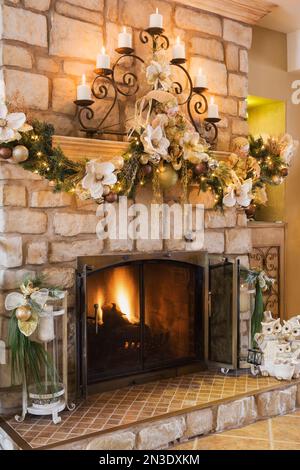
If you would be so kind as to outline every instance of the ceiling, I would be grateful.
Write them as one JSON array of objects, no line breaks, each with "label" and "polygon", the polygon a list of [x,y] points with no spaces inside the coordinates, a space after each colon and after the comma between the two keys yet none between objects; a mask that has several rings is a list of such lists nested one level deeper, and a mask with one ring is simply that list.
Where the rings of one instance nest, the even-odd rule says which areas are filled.
[{"label": "ceiling", "polygon": [[273,0],[272,4],[273,3],[279,6],[270,13],[266,15],[263,19],[259,21],[258,25],[266,28],[285,33],[291,32],[300,29],[300,0]]}]

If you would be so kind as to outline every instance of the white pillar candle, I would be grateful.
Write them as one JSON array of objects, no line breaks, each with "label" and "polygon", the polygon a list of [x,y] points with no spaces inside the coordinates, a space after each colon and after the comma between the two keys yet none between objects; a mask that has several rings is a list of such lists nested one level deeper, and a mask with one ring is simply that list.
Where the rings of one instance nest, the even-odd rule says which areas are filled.
[{"label": "white pillar candle", "polygon": [[119,33],[118,38],[118,48],[132,48],[132,34],[128,32],[127,33],[126,27],[123,27],[123,31]]},{"label": "white pillar candle", "polygon": [[180,40],[179,36],[178,36],[172,50],[172,58],[175,59],[185,59],[185,44],[182,42]]},{"label": "white pillar candle", "polygon": [[194,85],[195,87],[200,88],[207,88],[207,77],[202,73],[202,69],[200,67],[196,76],[195,75]]},{"label": "white pillar candle", "polygon": [[86,78],[84,73],[82,76],[82,80],[81,84],[77,86],[77,100],[91,100],[91,91],[90,87],[86,84]]},{"label": "white pillar candle", "polygon": [[105,48],[106,47],[102,46],[101,52],[97,57],[97,68],[101,69],[109,69],[110,67],[110,58],[108,54],[106,54]]},{"label": "white pillar candle", "polygon": [[218,119],[219,117],[219,112],[218,105],[214,103],[214,99],[215,98],[211,97],[210,104],[208,106],[208,118]]},{"label": "white pillar candle", "polygon": [[156,13],[151,14],[149,20],[149,27],[152,28],[163,28],[163,16],[158,12],[158,8],[156,8]]}]

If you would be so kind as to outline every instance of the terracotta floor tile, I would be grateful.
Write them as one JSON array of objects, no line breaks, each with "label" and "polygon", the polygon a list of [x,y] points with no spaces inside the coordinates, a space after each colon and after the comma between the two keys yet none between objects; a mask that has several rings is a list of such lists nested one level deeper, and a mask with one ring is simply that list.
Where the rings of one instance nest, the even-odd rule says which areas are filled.
[{"label": "terracotta floor tile", "polygon": [[243,437],[245,438],[249,437],[250,438],[263,439],[268,440],[269,438],[269,423],[267,420],[263,420],[238,429],[233,429],[229,431],[225,431],[222,435],[229,436]]},{"label": "terracotta floor tile", "polygon": [[272,449],[275,450],[300,450],[300,443],[290,442],[291,441],[284,442],[274,441],[273,444]]},{"label": "terracotta floor tile", "polygon": [[[260,450],[270,450],[270,446],[269,441],[265,440],[258,440],[254,439],[233,437],[229,436],[225,436],[221,434],[218,434],[210,436],[196,439],[193,445],[190,449],[199,450]],[[183,450],[180,444],[179,446],[174,446],[174,450]]]},{"label": "terracotta floor tile", "polygon": [[280,417],[272,418],[272,432],[274,441],[291,441],[300,444],[300,423],[298,417],[288,416],[284,416]]}]

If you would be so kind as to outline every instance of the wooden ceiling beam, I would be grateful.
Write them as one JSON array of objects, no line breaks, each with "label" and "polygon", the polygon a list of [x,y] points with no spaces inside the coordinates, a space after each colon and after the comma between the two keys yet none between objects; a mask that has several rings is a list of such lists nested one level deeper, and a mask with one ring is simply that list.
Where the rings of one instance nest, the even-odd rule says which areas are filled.
[{"label": "wooden ceiling beam", "polygon": [[265,0],[175,0],[176,2],[187,6],[217,14],[234,20],[253,25],[273,10],[277,6]]}]

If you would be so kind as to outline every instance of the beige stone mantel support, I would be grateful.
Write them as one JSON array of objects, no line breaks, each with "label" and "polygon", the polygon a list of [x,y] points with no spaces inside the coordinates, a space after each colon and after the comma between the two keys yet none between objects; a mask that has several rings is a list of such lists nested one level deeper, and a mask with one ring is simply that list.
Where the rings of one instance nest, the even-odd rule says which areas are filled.
[{"label": "beige stone mantel support", "polygon": [[[89,159],[99,159],[108,160],[115,156],[122,155],[126,150],[128,146],[128,142],[114,141],[94,139],[74,137],[54,135],[53,140],[53,146],[60,146],[66,156],[74,160],[80,160],[84,158]],[[213,153],[214,157],[220,159],[225,158],[231,153],[218,151]]]}]

